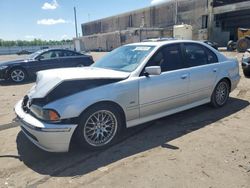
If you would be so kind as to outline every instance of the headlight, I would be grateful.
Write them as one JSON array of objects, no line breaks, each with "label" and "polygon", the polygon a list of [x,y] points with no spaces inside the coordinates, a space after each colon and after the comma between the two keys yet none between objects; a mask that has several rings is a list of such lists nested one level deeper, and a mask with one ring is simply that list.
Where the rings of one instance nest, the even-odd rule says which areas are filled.
[{"label": "headlight", "polygon": [[0,66],[0,70],[2,70],[8,68],[8,66]]},{"label": "headlight", "polygon": [[56,111],[52,109],[44,109],[41,107],[36,105],[32,105],[30,108],[31,112],[40,119],[47,121],[60,121],[60,116],[57,111]]}]

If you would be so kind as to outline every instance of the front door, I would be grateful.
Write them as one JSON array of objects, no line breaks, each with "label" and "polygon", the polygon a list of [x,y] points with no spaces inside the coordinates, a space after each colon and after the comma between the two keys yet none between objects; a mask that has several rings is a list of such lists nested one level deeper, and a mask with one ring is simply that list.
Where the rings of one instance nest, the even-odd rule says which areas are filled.
[{"label": "front door", "polygon": [[62,67],[61,66],[58,57],[59,59],[59,52],[55,50],[51,50],[53,51],[48,51],[38,56],[36,61],[31,63],[30,66],[30,68],[33,70],[31,71],[35,73],[42,70],[44,70],[58,68]]},{"label": "front door", "polygon": [[140,116],[141,118],[166,112],[177,108],[187,104],[187,100],[189,80],[189,74],[188,70],[184,66],[182,57],[181,48],[179,44],[172,44],[163,47],[151,58],[146,66],[161,66],[162,74],[157,76],[141,76],[139,80],[139,87],[140,109]]}]

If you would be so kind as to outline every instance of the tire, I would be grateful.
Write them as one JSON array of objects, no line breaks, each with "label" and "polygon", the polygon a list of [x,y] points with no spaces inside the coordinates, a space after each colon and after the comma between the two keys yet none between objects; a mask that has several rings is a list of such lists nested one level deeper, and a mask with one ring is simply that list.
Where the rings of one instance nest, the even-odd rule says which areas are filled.
[{"label": "tire", "polygon": [[11,81],[15,83],[19,83],[24,82],[27,78],[27,74],[25,70],[21,68],[17,68],[19,67],[15,68],[14,68],[10,70],[9,77]]},{"label": "tire", "polygon": [[229,96],[230,90],[230,86],[228,81],[226,80],[221,80],[216,86],[212,94],[211,99],[211,105],[214,107],[218,108],[223,106],[227,103]]},{"label": "tire", "polygon": [[79,123],[75,133],[76,139],[79,145],[84,148],[91,150],[101,150],[106,148],[114,144],[117,140],[119,136],[123,126],[120,110],[113,106],[108,104],[98,104],[91,107],[81,115],[79,119]]},{"label": "tire", "polygon": [[236,48],[236,43],[234,41],[230,40],[227,45],[227,51],[234,51]]},{"label": "tire", "polygon": [[239,52],[245,52],[250,46],[250,40],[246,38],[242,38],[238,40],[236,45],[238,53]]},{"label": "tire", "polygon": [[244,70],[243,69],[243,73],[245,77],[250,77],[250,71]]}]

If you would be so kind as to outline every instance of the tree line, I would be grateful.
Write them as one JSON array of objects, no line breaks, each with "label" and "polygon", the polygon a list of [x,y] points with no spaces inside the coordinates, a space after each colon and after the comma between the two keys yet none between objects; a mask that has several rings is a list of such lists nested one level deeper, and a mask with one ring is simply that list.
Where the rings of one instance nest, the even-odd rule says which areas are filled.
[{"label": "tree line", "polygon": [[53,45],[59,45],[68,44],[72,43],[72,40],[64,40],[58,41],[54,40],[50,40],[46,41],[48,40],[35,39],[30,41],[24,40],[4,40],[0,39],[0,47],[4,47],[21,46],[36,46]]}]

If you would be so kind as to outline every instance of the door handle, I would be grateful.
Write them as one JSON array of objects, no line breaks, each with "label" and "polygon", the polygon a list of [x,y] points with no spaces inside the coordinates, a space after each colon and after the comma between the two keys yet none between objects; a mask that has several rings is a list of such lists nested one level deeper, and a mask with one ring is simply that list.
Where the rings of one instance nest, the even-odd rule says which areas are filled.
[{"label": "door handle", "polygon": [[218,69],[216,67],[215,69],[214,67],[213,72],[216,73]]},{"label": "door handle", "polygon": [[185,74],[181,76],[181,79],[185,79],[189,76],[186,74]]}]

